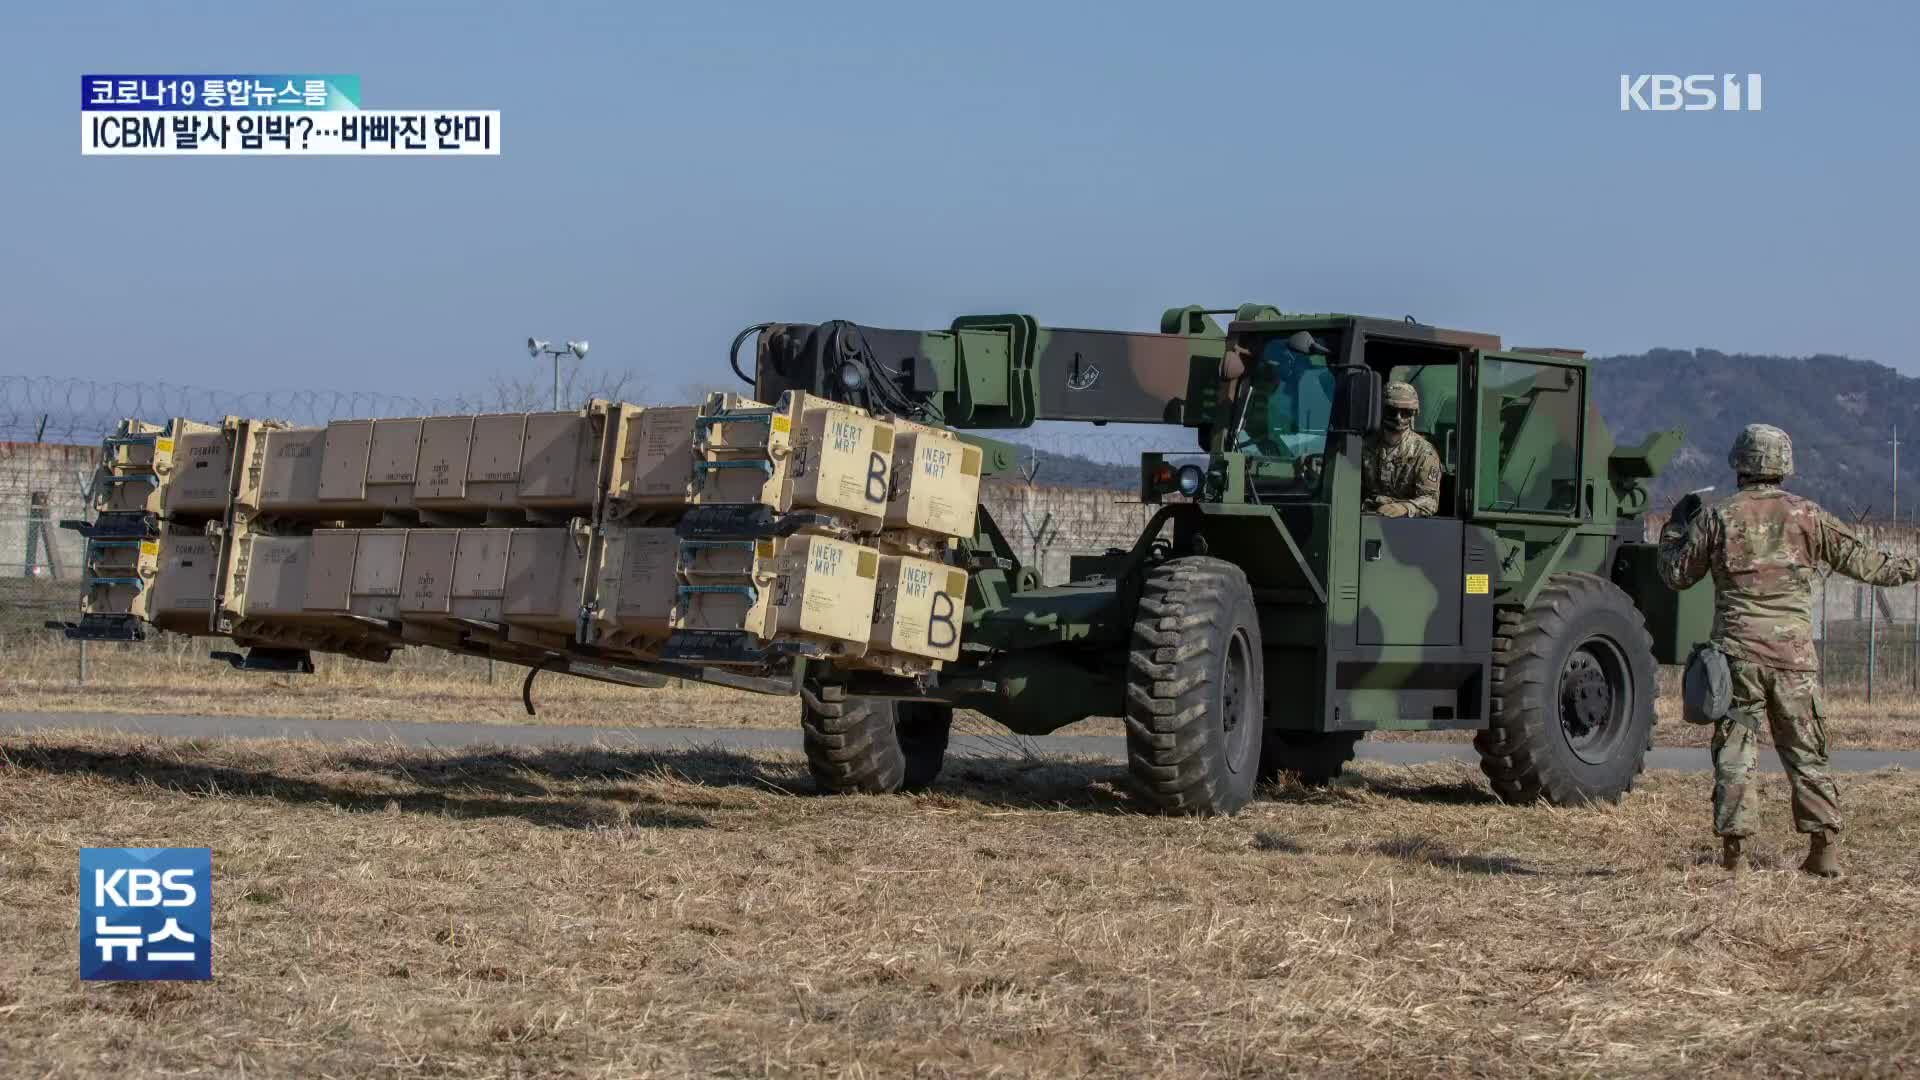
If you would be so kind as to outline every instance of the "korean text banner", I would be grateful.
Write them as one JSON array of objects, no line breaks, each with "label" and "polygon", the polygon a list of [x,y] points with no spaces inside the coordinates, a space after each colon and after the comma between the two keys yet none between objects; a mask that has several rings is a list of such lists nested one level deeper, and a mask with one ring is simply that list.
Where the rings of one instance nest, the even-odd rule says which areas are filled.
[{"label": "korean text banner", "polygon": [[358,110],[338,113],[307,114],[276,112],[227,115],[202,112],[82,113],[81,119],[82,155],[385,155],[390,156],[499,155],[500,117],[499,111],[447,110]]},{"label": "korean text banner", "polygon": [[89,74],[81,76],[81,106],[83,111],[217,111],[238,112],[261,111],[345,111],[360,108],[360,80],[358,75],[316,74]]}]

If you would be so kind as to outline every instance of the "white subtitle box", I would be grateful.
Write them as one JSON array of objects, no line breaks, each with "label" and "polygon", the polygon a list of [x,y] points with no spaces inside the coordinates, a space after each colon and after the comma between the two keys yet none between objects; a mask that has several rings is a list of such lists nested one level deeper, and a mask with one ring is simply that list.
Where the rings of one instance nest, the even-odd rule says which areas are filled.
[{"label": "white subtitle box", "polygon": [[459,110],[356,110],[320,112],[86,111],[81,114],[81,146],[83,155],[378,155],[383,156],[498,155],[500,151],[500,111]]}]

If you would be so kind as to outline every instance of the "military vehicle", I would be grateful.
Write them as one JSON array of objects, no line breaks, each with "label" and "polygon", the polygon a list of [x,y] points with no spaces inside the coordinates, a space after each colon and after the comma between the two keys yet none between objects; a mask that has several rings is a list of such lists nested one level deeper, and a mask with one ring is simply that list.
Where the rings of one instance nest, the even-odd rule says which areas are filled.
[{"label": "military vehicle", "polygon": [[[129,504],[167,545],[219,568],[196,602],[161,613],[116,590],[132,571],[102,571],[75,636],[127,636],[139,620],[180,628],[210,605],[208,628],[252,646],[239,665],[300,670],[312,648],[378,658],[400,645],[425,643],[530,666],[633,684],[671,675],[798,697],[808,765],[825,791],[884,792],[927,785],[939,775],[956,708],[976,710],[1018,733],[1043,734],[1090,716],[1124,717],[1130,770],[1148,799],[1168,813],[1233,813],[1282,773],[1319,783],[1337,775],[1367,731],[1474,730],[1483,768],[1500,798],[1572,804],[1620,797],[1641,770],[1653,727],[1657,665],[1679,663],[1710,628],[1710,586],[1674,594],[1658,580],[1656,546],[1643,540],[1649,485],[1681,443],[1677,431],[1618,446],[1591,403],[1592,368],[1574,349],[1504,349],[1499,338],[1403,321],[1248,306],[1168,309],[1156,334],[1049,328],[1024,315],[963,317],[943,331],[888,330],[845,322],[753,325],[735,338],[729,361],[752,395],[673,412],[597,402],[576,414],[529,414],[499,476],[507,492],[482,505],[426,494],[434,425],[280,437],[316,447],[342,501],[281,496],[287,520],[319,513],[322,525],[281,526],[243,491],[262,468],[254,422],[229,419],[215,438],[187,423],[122,429],[129,444],[191,434],[226,455],[227,489],[170,514],[158,489]],[[1049,422],[1158,425],[1185,433],[1193,451],[1143,454],[1139,499],[1159,507],[1133,546],[1073,558],[1069,583],[1046,588],[977,500],[978,480],[1014,469],[1017,447],[981,433]],[[1381,428],[1381,387],[1390,378],[1412,382],[1423,404],[1414,429],[1436,447],[1445,469],[1436,516],[1391,518],[1362,512],[1361,449]],[[338,562],[324,594],[240,619],[246,529],[262,531],[254,578],[309,533],[314,563]],[[506,588],[458,590],[505,524],[514,535],[484,577]],[[662,497],[642,495],[635,448],[667,467]],[[481,458],[481,416],[452,434],[461,464]],[[523,595],[539,566],[565,567],[535,602]],[[104,514],[87,528],[110,543],[135,529]],[[415,496],[373,497],[381,469]],[[142,470],[121,448],[104,472]],[[827,454],[854,454],[830,484]],[[741,367],[740,348],[757,334],[753,371]],[[410,608],[380,599],[410,590],[424,597]],[[336,468],[335,442],[359,455]],[[367,464],[384,438],[390,463]],[[823,576],[845,564],[859,580]]]}]

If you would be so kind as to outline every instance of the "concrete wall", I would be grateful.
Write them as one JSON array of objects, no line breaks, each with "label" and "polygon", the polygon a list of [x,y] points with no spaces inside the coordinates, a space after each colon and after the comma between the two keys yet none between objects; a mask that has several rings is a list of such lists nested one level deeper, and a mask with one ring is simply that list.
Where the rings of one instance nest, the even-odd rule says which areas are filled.
[{"label": "concrete wall", "polygon": [[[83,542],[79,534],[58,528],[59,519],[90,517],[85,496],[99,457],[99,447],[0,441],[0,577],[49,576],[57,569],[60,578],[78,579]],[[46,544],[37,537],[30,555],[27,547],[38,517],[41,535],[52,541],[51,565]],[[43,505],[35,507],[36,495]]]},{"label": "concrete wall", "polygon": [[1135,492],[1012,483],[990,483],[983,488],[981,500],[1023,563],[1039,566],[1045,585],[1063,584],[1068,578],[1069,559],[1076,554],[1101,554],[1111,548],[1131,548],[1157,507],[1140,503]]}]

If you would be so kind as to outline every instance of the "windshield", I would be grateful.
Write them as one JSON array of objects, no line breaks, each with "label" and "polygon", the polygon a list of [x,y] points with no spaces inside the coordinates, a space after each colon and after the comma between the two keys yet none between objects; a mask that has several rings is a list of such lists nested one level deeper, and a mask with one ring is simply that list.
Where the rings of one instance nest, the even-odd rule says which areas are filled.
[{"label": "windshield", "polygon": [[1283,335],[1266,338],[1257,351],[1242,388],[1237,410],[1239,417],[1231,449],[1278,461],[1295,461],[1324,453],[1334,394],[1334,373],[1328,366],[1329,356],[1296,353]]}]

